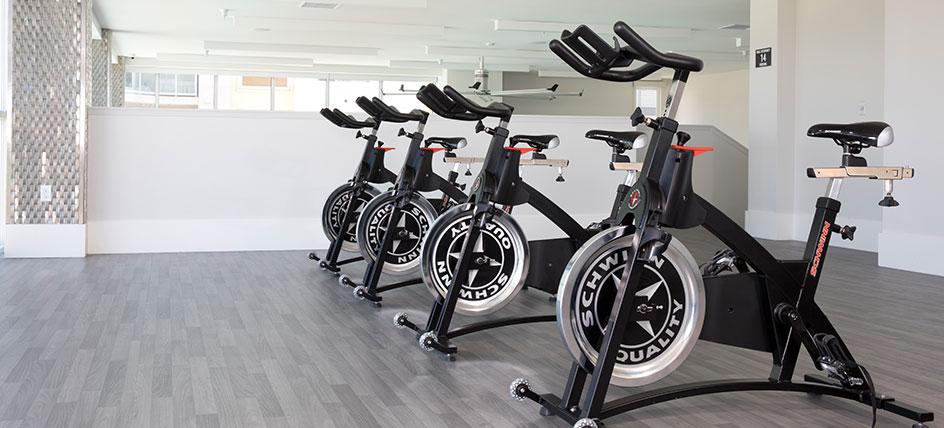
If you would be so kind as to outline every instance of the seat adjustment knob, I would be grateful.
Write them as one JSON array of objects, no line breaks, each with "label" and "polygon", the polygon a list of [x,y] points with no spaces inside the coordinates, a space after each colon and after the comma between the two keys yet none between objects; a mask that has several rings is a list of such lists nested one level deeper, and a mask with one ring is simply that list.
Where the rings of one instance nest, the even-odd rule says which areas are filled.
[{"label": "seat adjustment knob", "polygon": [[854,240],[854,235],[857,229],[856,226],[851,226],[847,225],[845,226],[833,225],[831,229],[834,233],[839,233],[842,239],[852,241]]}]

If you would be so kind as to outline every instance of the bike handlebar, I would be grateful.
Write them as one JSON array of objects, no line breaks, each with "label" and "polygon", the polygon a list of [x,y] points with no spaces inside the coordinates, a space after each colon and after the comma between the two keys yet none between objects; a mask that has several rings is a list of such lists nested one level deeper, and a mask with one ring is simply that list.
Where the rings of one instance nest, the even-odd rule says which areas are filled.
[{"label": "bike handlebar", "polygon": [[509,120],[514,110],[512,106],[498,102],[491,103],[487,106],[482,106],[467,98],[450,86],[446,85],[442,90],[446,95],[468,111],[482,116],[499,118],[503,120]]},{"label": "bike handlebar", "polygon": [[[563,31],[560,40],[552,40],[549,44],[550,49],[576,71],[583,75],[597,79],[619,82],[638,81],[664,67],[687,71],[700,71],[703,67],[702,61],[685,55],[660,52],[651,46],[626,24],[620,21],[614,25],[614,31],[629,45],[621,48],[617,42],[612,46],[585,25],[580,25],[572,32],[567,30]],[[636,60],[644,62],[641,66],[627,69]]]},{"label": "bike handlebar", "polygon": [[384,103],[376,97],[369,99],[363,96],[359,96],[355,101],[357,105],[376,120],[383,122],[403,123],[411,121],[417,121],[425,123],[428,114],[420,110],[414,110],[409,113],[402,113],[395,108]]},{"label": "bike handlebar", "polygon": [[417,93],[417,99],[438,115],[450,119],[466,121],[475,121],[483,119],[486,116],[470,112],[453,100],[433,84],[427,84],[422,86]]},{"label": "bike handlebar", "polygon": [[623,21],[619,21],[614,24],[614,32],[629,45],[629,47],[633,50],[646,62],[668,68],[693,72],[700,72],[703,68],[703,63],[700,59],[676,53],[663,53],[657,50],[646,41],[627,24]]},{"label": "bike handlebar", "polygon": [[376,122],[372,118],[368,118],[364,121],[359,121],[351,116],[344,113],[337,109],[333,111],[323,107],[320,112],[323,117],[324,117],[337,126],[344,128],[357,129],[371,127],[375,126]]},{"label": "bike handlebar", "polygon": [[407,113],[400,112],[399,110],[392,106],[391,107],[375,96],[372,101],[377,108],[383,112],[384,120],[387,121],[403,123],[404,122],[415,121],[425,123],[428,117],[428,112],[422,111],[424,110],[415,109]]}]

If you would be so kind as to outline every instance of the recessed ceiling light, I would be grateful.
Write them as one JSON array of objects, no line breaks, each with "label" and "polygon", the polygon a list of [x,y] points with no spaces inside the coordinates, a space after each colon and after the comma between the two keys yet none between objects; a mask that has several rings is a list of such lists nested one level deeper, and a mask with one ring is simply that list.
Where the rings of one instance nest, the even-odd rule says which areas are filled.
[{"label": "recessed ceiling light", "polygon": [[324,9],[337,9],[340,5],[339,3],[323,2],[305,1],[300,3],[299,7],[303,8]]},{"label": "recessed ceiling light", "polygon": [[256,27],[258,28],[253,28],[253,31],[262,32],[268,32],[272,30],[270,28],[260,27]]},{"label": "recessed ceiling light", "polygon": [[719,27],[719,30],[746,30],[750,28],[750,26],[745,24],[730,24],[723,26]]}]

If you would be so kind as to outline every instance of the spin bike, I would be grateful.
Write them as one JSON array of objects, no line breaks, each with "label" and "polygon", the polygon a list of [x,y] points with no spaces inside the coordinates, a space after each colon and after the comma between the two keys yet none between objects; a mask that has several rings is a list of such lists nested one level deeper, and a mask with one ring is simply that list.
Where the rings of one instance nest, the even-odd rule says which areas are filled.
[{"label": "spin bike", "polygon": [[[356,297],[379,305],[382,300],[380,293],[408,286],[423,283],[421,278],[410,279],[383,286],[379,285],[381,273],[400,275],[416,271],[419,267],[421,245],[431,225],[439,214],[459,202],[465,201],[464,185],[457,185],[461,163],[455,162],[446,179],[435,173],[432,166],[433,155],[442,150],[446,159],[456,159],[455,151],[468,145],[465,138],[428,137],[425,141],[423,132],[429,113],[419,110],[402,113],[377,98],[369,100],[363,97],[357,99],[357,104],[377,120],[417,122],[417,131],[410,133],[401,128],[398,135],[410,138],[410,144],[405,162],[392,189],[373,198],[364,208],[357,223],[357,240],[362,256],[369,262],[363,278],[363,285],[357,285],[348,275],[340,275],[339,282],[343,285],[352,286]],[[438,191],[443,194],[442,198],[430,201],[420,193]]]},{"label": "spin bike", "polygon": [[[583,25],[551,42],[550,49],[578,72],[591,78],[621,82],[637,81],[662,68],[674,69],[673,84],[663,117],[646,119],[638,109],[633,115],[633,125],[645,124],[654,131],[640,174],[625,205],[613,207],[620,224],[595,234],[574,256],[559,283],[558,322],[565,344],[575,360],[562,396],[535,394],[526,380],[518,379],[511,384],[512,398],[540,403],[542,415],[555,415],[581,428],[600,427],[603,419],[651,405],[685,397],[735,391],[787,391],[832,396],[872,406],[874,427],[876,410],[884,410],[916,421],[915,428],[933,420],[933,413],[877,393],[867,370],[855,360],[815,298],[832,234],[852,240],[856,228],[837,224],[839,187],[844,179],[863,178],[885,181],[885,197],[879,205],[885,207],[898,205],[892,196],[892,182],[913,177],[913,168],[868,166],[860,151],[893,143],[891,126],[878,122],[815,125],[809,129],[808,136],[833,139],[843,150],[841,167],[808,169],[809,177],[831,179],[825,196],[818,198],[803,260],[778,260],[740,226],[692,190],[691,175],[694,156],[707,150],[673,143],[679,125],[674,119],[689,74],[703,69],[701,60],[678,54],[658,52],[625,23],[617,22],[613,30],[628,46],[611,45]],[[663,378],[681,364],[698,338],[741,348],[769,353],[773,362],[768,379],[736,379],[698,382],[652,389],[610,401],[605,400],[609,386],[643,386]],[[665,228],[683,229],[702,226],[730,248],[700,268],[689,253]],[[806,375],[801,382],[793,379],[799,353],[805,349],[816,368],[827,375]],[[631,67],[637,60],[644,65]]]},{"label": "spin bike", "polygon": [[[410,321],[404,313],[396,314],[394,320],[397,327],[410,329],[417,333],[420,347],[428,351],[437,351],[452,359],[458,349],[448,342],[459,336],[497,327],[528,323],[555,321],[555,315],[544,315],[506,318],[469,324],[455,329],[449,329],[455,313],[475,316],[493,313],[506,305],[526,285],[555,296],[557,289],[545,286],[560,278],[568,259],[592,234],[558,206],[522,180],[518,171],[523,164],[556,166],[563,169],[567,161],[547,159],[543,151],[557,147],[559,138],[553,135],[517,135],[510,138],[510,146],[505,146],[513,108],[503,103],[493,103],[486,107],[478,105],[447,85],[442,91],[433,85],[425,85],[416,96],[434,112],[446,118],[477,122],[476,131],[492,135],[482,169],[472,186],[468,202],[457,206],[444,213],[433,226],[423,246],[422,269],[425,284],[436,299],[425,326],[421,327]],[[512,207],[528,203],[567,234],[565,238],[529,241],[510,214]],[[608,139],[621,152],[642,145],[645,140],[643,133],[609,133],[599,130],[598,139]],[[499,119],[498,127],[488,129],[480,121],[488,117]],[[532,159],[520,159],[529,152]]]},{"label": "spin bike", "polygon": [[[384,143],[378,140],[376,135],[382,122],[371,118],[361,122],[338,109],[330,110],[325,108],[320,111],[321,115],[338,127],[358,130],[355,138],[361,138],[367,141],[353,178],[337,188],[328,196],[322,211],[322,228],[330,243],[325,256],[319,257],[314,251],[308,254],[309,259],[317,261],[321,269],[340,275],[340,266],[363,260],[363,256],[344,259],[339,259],[341,251],[354,252],[358,250],[355,231],[356,222],[363,208],[374,197],[380,193],[372,184],[395,183],[396,175],[384,166],[385,153],[393,148],[383,147]],[[370,128],[370,134],[364,134],[360,131],[365,128]]]}]

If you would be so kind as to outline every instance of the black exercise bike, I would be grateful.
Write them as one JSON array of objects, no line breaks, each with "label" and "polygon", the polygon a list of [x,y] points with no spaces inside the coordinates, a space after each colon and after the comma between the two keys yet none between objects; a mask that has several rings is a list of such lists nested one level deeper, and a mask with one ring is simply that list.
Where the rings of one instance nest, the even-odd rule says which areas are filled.
[{"label": "black exercise bike", "polygon": [[[490,314],[502,308],[526,286],[555,295],[558,288],[546,286],[557,282],[573,252],[592,235],[593,229],[585,228],[541,193],[522,180],[519,170],[522,165],[543,165],[561,168],[568,166],[567,160],[548,159],[543,151],[557,147],[559,140],[556,135],[517,135],[510,138],[510,146],[504,146],[509,134],[507,128],[514,108],[501,102],[482,107],[447,85],[442,92],[433,84],[421,88],[416,96],[434,112],[443,117],[463,121],[477,121],[476,132],[486,132],[492,136],[481,171],[472,186],[468,201],[445,212],[433,225],[424,244],[421,267],[425,283],[436,299],[425,326],[421,327],[411,322],[403,312],[395,315],[395,325],[417,332],[420,347],[428,351],[439,351],[451,359],[458,350],[448,341],[460,336],[488,329],[526,323],[555,321],[555,315],[513,317],[475,323],[450,330],[453,314],[476,315]],[[510,213],[513,207],[528,203],[566,234],[564,238],[529,241]],[[644,146],[645,134],[638,132],[591,131],[587,137],[605,141],[614,148],[614,161],[625,163],[629,160],[624,151]],[[485,127],[480,120],[497,117],[499,124],[494,128]],[[528,153],[531,159],[521,159]]]},{"label": "black exercise bike", "polygon": [[[839,187],[845,178],[882,179],[886,184],[881,207],[898,205],[891,194],[894,181],[913,177],[913,169],[900,167],[868,167],[860,151],[892,144],[892,128],[881,122],[813,125],[807,135],[832,139],[843,149],[841,167],[808,169],[809,177],[830,179],[827,195],[818,199],[803,260],[779,260],[725,214],[693,192],[690,178],[695,155],[708,149],[674,145],[678,124],[674,119],[688,75],[702,70],[702,61],[684,55],[658,52],[626,24],[618,21],[613,30],[628,46],[610,45],[586,26],[562,33],[561,39],[550,42],[550,49],[583,76],[626,83],[639,80],[664,67],[674,70],[672,89],[662,118],[646,119],[638,109],[632,116],[634,125],[644,124],[654,130],[639,177],[625,204],[614,206],[612,217],[620,222],[596,234],[574,255],[558,286],[558,323],[566,345],[575,360],[562,396],[536,394],[524,378],[512,382],[511,395],[518,400],[530,399],[541,405],[543,415],[553,414],[581,428],[602,427],[602,419],[673,399],[723,392],[746,391],[793,391],[842,398],[872,406],[874,423],[876,410],[884,410],[916,421],[915,428],[933,419],[933,414],[877,393],[866,369],[855,360],[815,298],[832,233],[851,240],[856,227],[837,225]],[[771,354],[773,362],[769,378],[707,381],[653,389],[606,402],[609,385],[640,386],[657,381],[678,368],[698,338]],[[729,247],[701,268],[666,228],[683,229],[702,226]],[[804,348],[823,375],[806,375],[802,381],[792,380],[799,355]]]},{"label": "black exercise bike", "polygon": [[[369,118],[362,122],[338,109],[330,110],[325,108],[320,111],[321,115],[335,125],[346,129],[357,129],[356,138],[363,138],[366,142],[362,155],[352,178],[337,188],[328,196],[322,211],[322,228],[331,243],[324,257],[319,257],[314,251],[308,254],[309,259],[317,261],[321,269],[340,274],[340,266],[364,260],[358,256],[339,260],[341,251],[356,252],[359,248],[356,239],[355,227],[361,212],[368,202],[380,193],[372,184],[395,183],[396,175],[384,166],[385,153],[389,150],[376,136],[382,121]],[[369,134],[364,134],[360,131],[365,128],[370,128]]]},{"label": "black exercise bike", "polygon": [[[405,162],[392,189],[374,197],[363,209],[357,222],[356,239],[363,257],[368,263],[361,285],[356,284],[348,275],[340,275],[339,282],[343,285],[354,287],[354,295],[379,305],[382,300],[381,293],[411,285],[423,283],[420,277],[380,286],[381,273],[403,275],[419,270],[421,246],[434,220],[445,210],[467,199],[463,189],[457,182],[462,164],[455,162],[447,178],[440,177],[431,166],[435,152],[444,151],[446,159],[456,159],[455,151],[467,145],[466,138],[429,137],[424,141],[423,131],[429,114],[418,109],[404,114],[375,97],[371,100],[361,96],[355,102],[378,121],[399,122],[417,122],[417,130],[410,133],[401,128],[398,135],[411,138]],[[429,200],[419,192],[442,192],[442,198]],[[467,166],[475,161],[467,161]]]}]

